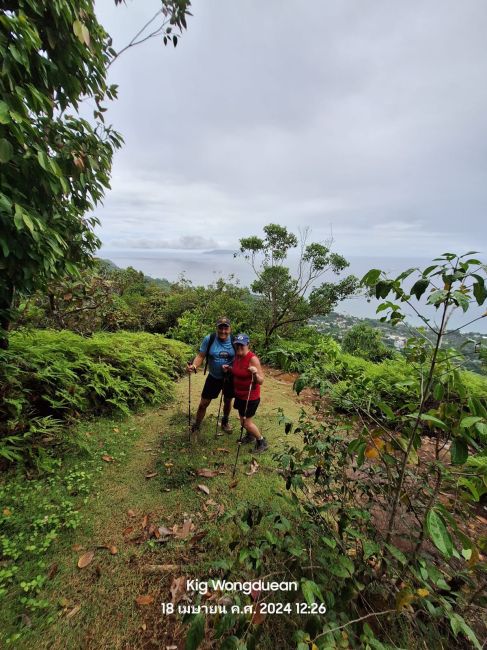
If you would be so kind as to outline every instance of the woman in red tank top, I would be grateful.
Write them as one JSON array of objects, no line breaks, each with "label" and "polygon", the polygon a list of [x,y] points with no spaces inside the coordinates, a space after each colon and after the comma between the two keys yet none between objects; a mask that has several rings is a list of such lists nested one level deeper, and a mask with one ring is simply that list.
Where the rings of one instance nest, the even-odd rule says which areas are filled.
[{"label": "woman in red tank top", "polygon": [[255,447],[252,453],[261,453],[268,448],[267,442],[253,421],[253,417],[260,402],[260,387],[264,380],[264,374],[258,357],[249,350],[249,337],[245,334],[239,334],[234,338],[235,358],[231,367],[235,399],[234,408],[238,410],[242,427],[247,431],[247,435],[242,439],[242,444],[247,444],[255,441]]}]

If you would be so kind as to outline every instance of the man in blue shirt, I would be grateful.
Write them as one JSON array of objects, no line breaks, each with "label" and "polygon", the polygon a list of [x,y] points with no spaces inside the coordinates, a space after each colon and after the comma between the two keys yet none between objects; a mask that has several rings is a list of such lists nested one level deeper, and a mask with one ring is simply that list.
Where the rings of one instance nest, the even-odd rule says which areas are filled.
[{"label": "man in blue shirt", "polygon": [[199,431],[201,423],[204,418],[208,406],[212,400],[218,397],[222,390],[224,405],[221,429],[227,433],[231,433],[232,429],[229,423],[229,415],[231,411],[233,395],[233,388],[231,376],[223,370],[223,366],[230,366],[235,356],[235,351],[232,343],[230,319],[223,316],[216,321],[216,335],[207,335],[203,340],[198,353],[192,363],[188,365],[188,372],[192,372],[202,365],[206,357],[208,361],[209,374],[205,382],[195,420],[192,426],[193,433]]}]

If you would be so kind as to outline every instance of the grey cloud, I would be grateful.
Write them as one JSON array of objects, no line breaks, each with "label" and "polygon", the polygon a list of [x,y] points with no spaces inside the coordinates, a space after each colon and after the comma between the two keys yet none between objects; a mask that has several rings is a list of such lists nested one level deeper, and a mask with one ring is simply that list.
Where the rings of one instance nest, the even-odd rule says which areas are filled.
[{"label": "grey cloud", "polygon": [[[153,41],[122,56],[111,69],[111,81],[120,83],[120,99],[109,108],[108,117],[124,134],[127,146],[115,158],[113,188],[99,212],[102,241],[133,238],[171,242],[190,236],[214,239],[220,247],[232,246],[240,236],[257,232],[271,220],[293,227],[310,224],[316,239],[326,239],[332,226],[338,249],[348,251],[437,254],[438,249],[487,248],[485,217],[487,205],[487,84],[487,52],[485,45],[487,10],[484,0],[393,3],[383,0],[373,0],[365,5],[360,0],[244,1],[211,0],[196,4],[186,33],[175,51]],[[120,47],[153,10],[150,2],[117,7],[101,2],[98,13]]]}]

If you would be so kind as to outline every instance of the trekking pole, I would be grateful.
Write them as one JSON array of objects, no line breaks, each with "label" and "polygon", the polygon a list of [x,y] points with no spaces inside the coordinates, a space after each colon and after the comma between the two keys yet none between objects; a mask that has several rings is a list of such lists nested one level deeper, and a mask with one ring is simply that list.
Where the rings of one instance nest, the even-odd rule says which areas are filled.
[{"label": "trekking pole", "polygon": [[252,377],[246,402],[242,425],[241,425],[239,441],[238,440],[237,452],[232,474],[232,478],[234,478],[238,461],[241,445],[242,438],[244,427],[244,423],[246,419],[249,399],[251,391],[253,386],[254,376]]},{"label": "trekking pole", "polygon": [[220,415],[222,405],[223,397],[223,386],[222,389],[219,405],[218,413],[216,421],[215,433],[215,437],[218,437],[218,426]]},{"label": "trekking pole", "polygon": [[[188,401],[188,428],[189,442],[191,445],[191,373],[189,373],[189,380]],[[187,365],[190,366],[192,362],[187,362]],[[196,369],[194,367],[193,372],[196,373]]]}]

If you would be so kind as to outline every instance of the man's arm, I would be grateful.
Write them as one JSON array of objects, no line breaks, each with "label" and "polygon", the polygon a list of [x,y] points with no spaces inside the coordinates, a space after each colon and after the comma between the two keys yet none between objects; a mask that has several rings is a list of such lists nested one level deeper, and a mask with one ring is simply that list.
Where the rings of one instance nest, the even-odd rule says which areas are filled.
[{"label": "man's arm", "polygon": [[192,363],[188,364],[188,372],[192,372],[197,370],[202,364],[206,356],[204,352],[199,352],[194,359]]}]

